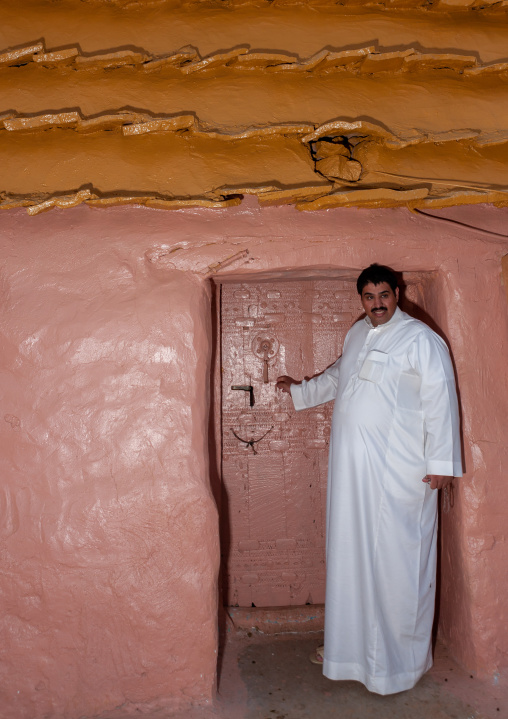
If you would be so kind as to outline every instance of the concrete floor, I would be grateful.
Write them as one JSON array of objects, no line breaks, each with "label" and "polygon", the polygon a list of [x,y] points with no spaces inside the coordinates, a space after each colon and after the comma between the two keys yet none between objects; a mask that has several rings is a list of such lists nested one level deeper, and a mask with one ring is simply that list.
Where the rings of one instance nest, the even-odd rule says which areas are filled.
[{"label": "concrete floor", "polygon": [[323,677],[320,667],[310,664],[308,657],[317,644],[321,643],[322,634],[233,638],[226,647],[219,691],[219,702],[214,716],[226,719],[492,719],[499,717],[508,718],[507,699],[464,673],[447,656],[443,647],[437,647],[435,666],[413,690],[385,697],[370,693],[358,682],[333,682]]},{"label": "concrete floor", "polygon": [[[472,677],[455,664],[441,645],[436,646],[434,666],[411,691],[385,697],[370,693],[359,682],[333,682],[323,677],[320,667],[310,663],[308,656],[322,642],[323,632],[314,632],[283,634],[264,634],[259,631],[236,627],[229,622],[223,643],[219,666],[218,698],[214,706],[189,708],[172,713],[162,712],[149,713],[150,719],[508,719],[508,692]],[[123,719],[124,714],[108,713],[100,719]]]}]

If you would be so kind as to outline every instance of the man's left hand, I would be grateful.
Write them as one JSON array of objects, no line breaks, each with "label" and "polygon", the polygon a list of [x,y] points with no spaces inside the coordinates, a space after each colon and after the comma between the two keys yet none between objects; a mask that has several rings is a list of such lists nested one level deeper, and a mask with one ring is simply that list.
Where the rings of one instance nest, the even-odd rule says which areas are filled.
[{"label": "man's left hand", "polygon": [[449,485],[452,482],[453,478],[452,476],[436,475],[427,475],[422,481],[429,484],[430,489],[443,489]]}]

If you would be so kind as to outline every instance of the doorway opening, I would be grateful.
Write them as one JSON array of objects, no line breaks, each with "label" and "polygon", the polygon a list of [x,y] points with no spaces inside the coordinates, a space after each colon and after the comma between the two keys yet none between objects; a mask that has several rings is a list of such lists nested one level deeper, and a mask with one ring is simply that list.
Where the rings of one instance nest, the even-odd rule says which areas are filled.
[{"label": "doorway opening", "polygon": [[[356,290],[356,271],[345,270],[294,274],[286,273],[283,278],[259,275],[225,278],[215,285],[214,331],[215,335],[214,426],[217,475],[216,497],[219,507],[221,544],[221,568],[220,587],[223,607],[295,607],[325,603],[325,538],[328,449],[333,402],[298,414],[294,409],[291,398],[275,389],[276,378],[283,374],[299,379],[320,373],[340,356],[346,333],[363,312]],[[435,295],[433,273],[421,272],[405,276],[401,291],[401,307],[440,331],[426,312],[426,299]]]}]

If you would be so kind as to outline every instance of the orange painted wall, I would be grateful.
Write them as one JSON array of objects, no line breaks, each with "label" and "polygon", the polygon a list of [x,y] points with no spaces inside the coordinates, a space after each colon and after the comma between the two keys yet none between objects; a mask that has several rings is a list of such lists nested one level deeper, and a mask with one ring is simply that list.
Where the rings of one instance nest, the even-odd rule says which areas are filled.
[{"label": "orange painted wall", "polygon": [[[508,581],[506,575],[507,452],[505,442],[508,333],[506,294],[501,279],[501,258],[508,253],[508,239],[398,210],[332,210],[301,214],[291,207],[259,209],[253,197],[235,209],[168,212],[131,207],[100,211],[84,207],[29,217],[21,209],[0,216],[1,382],[2,411],[0,432],[3,577],[0,586],[4,599],[2,660],[5,681],[0,699],[6,717],[33,719],[47,715],[68,719],[103,712],[123,704],[145,710],[214,698],[217,641],[218,522],[209,486],[207,443],[211,373],[210,277],[321,273],[337,269],[352,277],[362,267],[375,260],[409,272],[430,272],[429,286],[422,289],[422,305],[447,335],[455,357],[462,403],[466,476],[457,484],[454,507],[443,518],[442,589],[439,631],[457,659],[473,672],[500,682],[508,681]],[[503,234],[508,210],[477,206],[443,211],[442,215]]]}]

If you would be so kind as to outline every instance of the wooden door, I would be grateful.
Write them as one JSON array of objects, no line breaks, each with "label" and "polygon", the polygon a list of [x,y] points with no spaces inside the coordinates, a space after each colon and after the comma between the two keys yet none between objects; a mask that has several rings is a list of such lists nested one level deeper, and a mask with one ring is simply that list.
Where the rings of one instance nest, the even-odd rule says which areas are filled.
[{"label": "wooden door", "polygon": [[[296,413],[290,397],[275,390],[276,376],[287,374],[297,379],[322,371],[340,355],[345,334],[359,314],[359,302],[353,282],[327,280],[306,280],[252,284],[223,284],[221,294],[222,446],[222,472],[223,494],[221,518],[224,594],[225,604],[237,606],[282,606],[324,602],[325,568],[325,517],[327,462],[332,404]],[[254,404],[251,408],[250,391],[231,387],[253,387]]]}]

